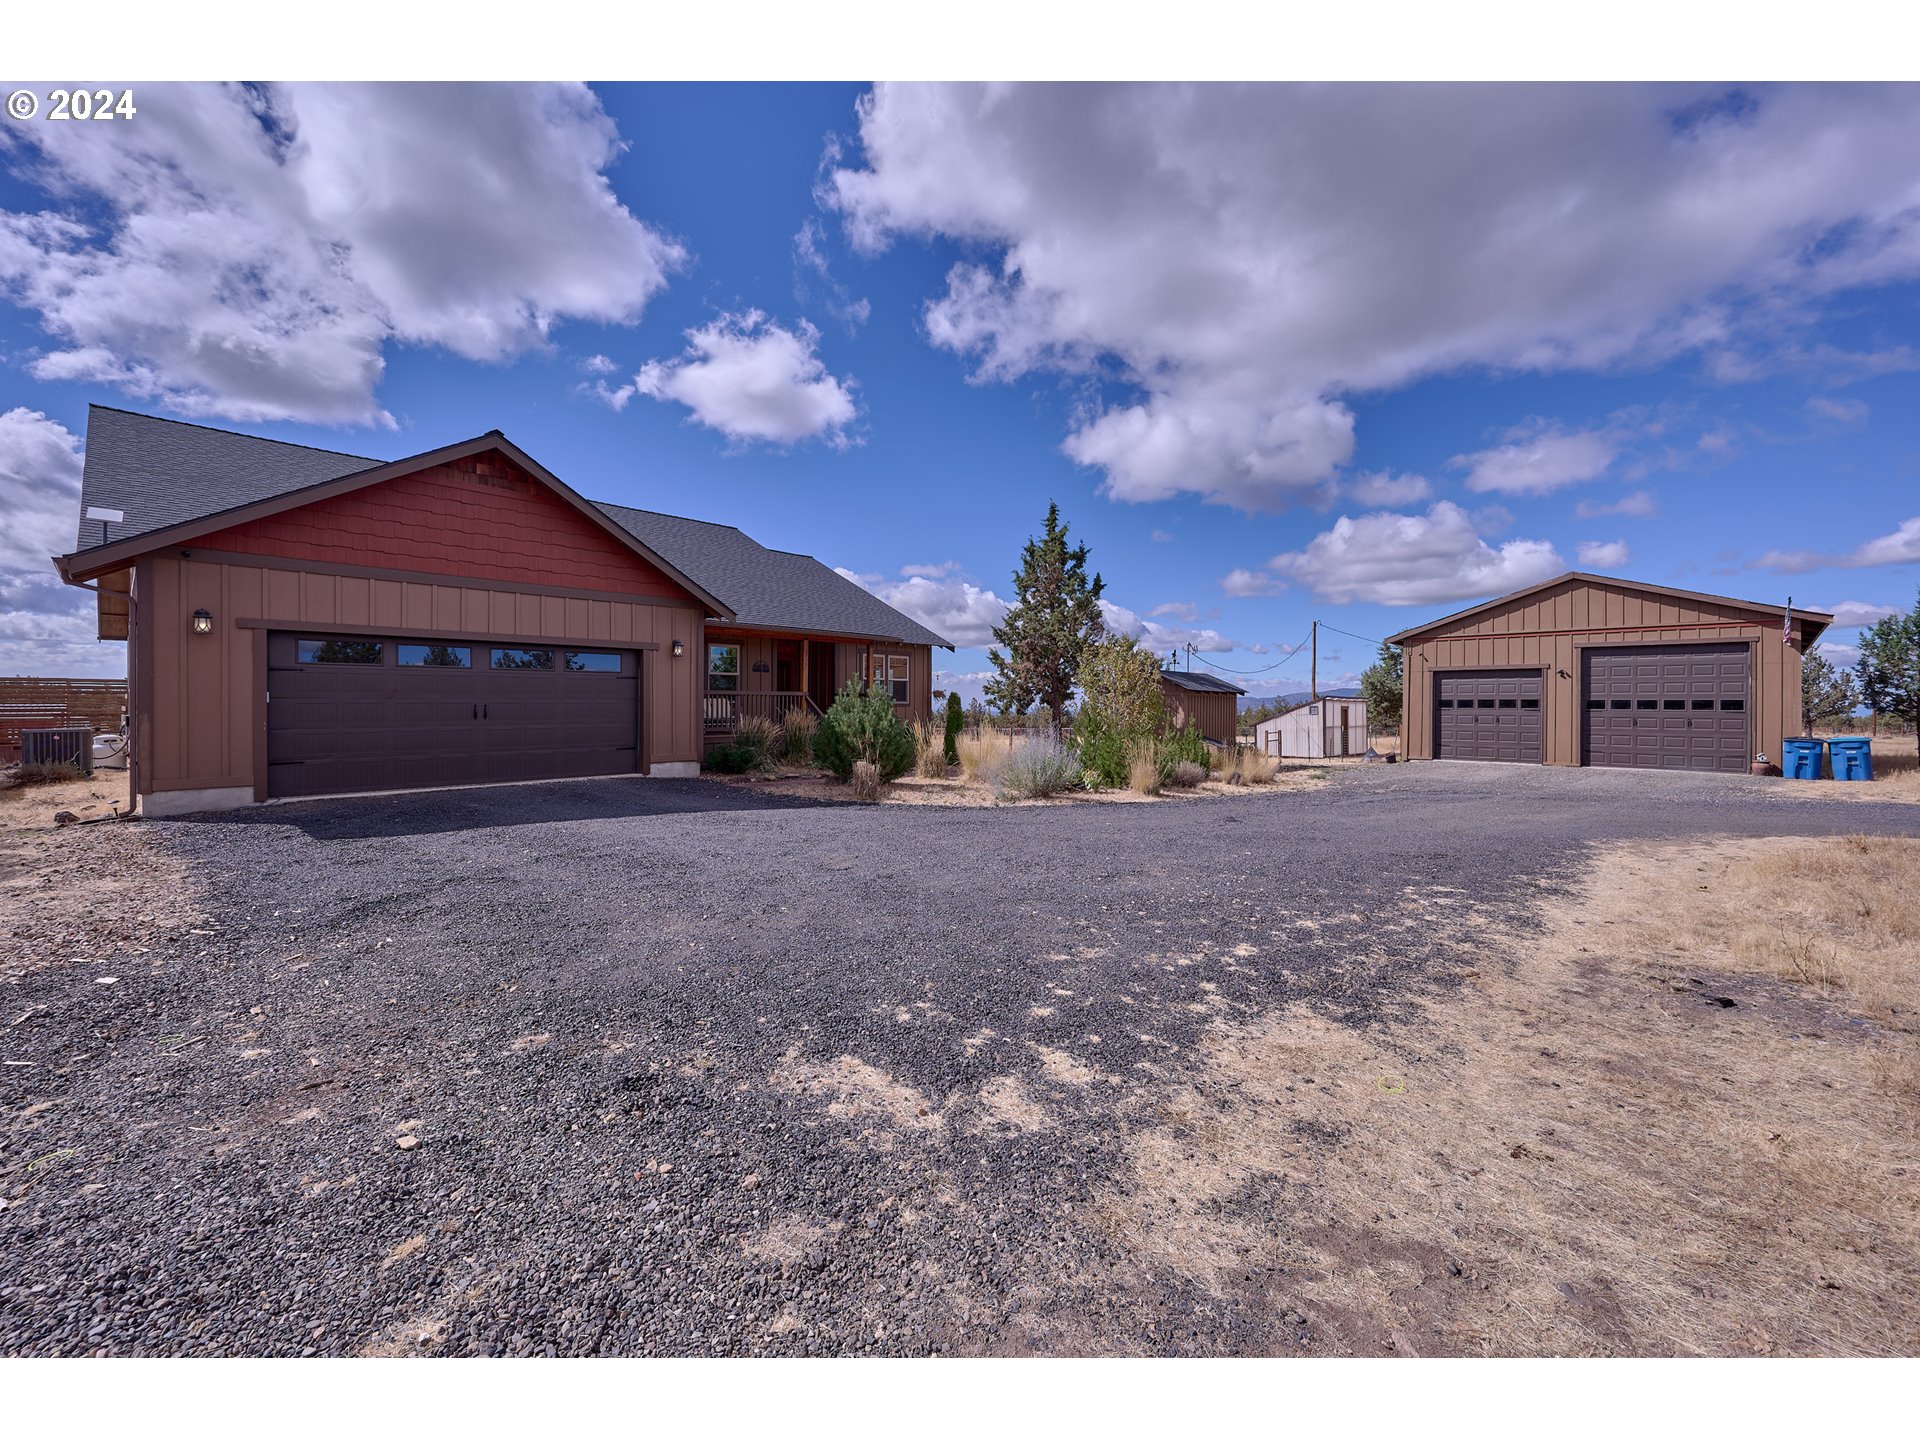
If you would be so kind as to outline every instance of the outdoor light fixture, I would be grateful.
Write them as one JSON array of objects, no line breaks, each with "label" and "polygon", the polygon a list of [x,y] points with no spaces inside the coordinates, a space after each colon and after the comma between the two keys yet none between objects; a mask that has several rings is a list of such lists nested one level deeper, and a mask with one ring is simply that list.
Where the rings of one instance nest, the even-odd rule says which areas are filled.
[{"label": "outdoor light fixture", "polygon": [[671,643],[671,653],[676,658],[683,656],[685,652],[684,642],[679,639],[674,639]]},{"label": "outdoor light fixture", "polygon": [[203,608],[194,610],[191,619],[191,628],[193,633],[199,635],[207,635],[213,632],[213,618],[210,612]]}]

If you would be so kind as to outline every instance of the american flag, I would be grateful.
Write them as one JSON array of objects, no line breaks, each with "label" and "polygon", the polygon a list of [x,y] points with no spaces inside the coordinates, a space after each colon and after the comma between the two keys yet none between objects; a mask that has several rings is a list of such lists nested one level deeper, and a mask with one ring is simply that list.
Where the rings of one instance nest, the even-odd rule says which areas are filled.
[{"label": "american flag", "polygon": [[1789,596],[1786,603],[1786,607],[1783,612],[1782,635],[1782,644],[1791,646],[1791,597]]}]

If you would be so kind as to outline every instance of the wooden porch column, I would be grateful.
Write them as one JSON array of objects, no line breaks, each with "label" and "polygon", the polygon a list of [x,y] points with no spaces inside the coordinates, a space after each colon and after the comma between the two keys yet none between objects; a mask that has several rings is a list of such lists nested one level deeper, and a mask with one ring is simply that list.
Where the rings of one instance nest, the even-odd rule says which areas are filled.
[{"label": "wooden porch column", "polygon": [[865,680],[866,688],[870,693],[872,689],[874,653],[873,644],[869,641],[866,647],[866,669]]}]

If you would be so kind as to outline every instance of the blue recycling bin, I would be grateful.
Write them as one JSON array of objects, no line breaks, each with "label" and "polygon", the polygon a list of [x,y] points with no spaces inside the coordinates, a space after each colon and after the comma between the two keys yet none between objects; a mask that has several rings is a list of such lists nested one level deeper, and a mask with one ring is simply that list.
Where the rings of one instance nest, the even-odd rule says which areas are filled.
[{"label": "blue recycling bin", "polygon": [[1871,740],[1867,737],[1836,737],[1829,741],[1833,778],[1837,781],[1871,781],[1873,777],[1871,754]]},{"label": "blue recycling bin", "polygon": [[1825,741],[1815,738],[1785,738],[1782,743],[1782,770],[1786,778],[1805,780],[1817,780],[1822,778],[1822,763]]}]

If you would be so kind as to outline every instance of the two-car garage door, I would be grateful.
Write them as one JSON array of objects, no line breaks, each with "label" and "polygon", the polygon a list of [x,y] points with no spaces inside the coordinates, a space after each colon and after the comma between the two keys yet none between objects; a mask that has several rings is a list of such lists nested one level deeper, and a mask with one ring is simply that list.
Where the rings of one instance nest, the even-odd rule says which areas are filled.
[{"label": "two-car garage door", "polygon": [[280,797],[628,773],[637,769],[639,725],[639,667],[633,651],[374,636],[320,636],[276,632],[268,638],[268,795]]}]

